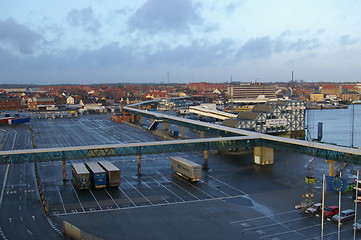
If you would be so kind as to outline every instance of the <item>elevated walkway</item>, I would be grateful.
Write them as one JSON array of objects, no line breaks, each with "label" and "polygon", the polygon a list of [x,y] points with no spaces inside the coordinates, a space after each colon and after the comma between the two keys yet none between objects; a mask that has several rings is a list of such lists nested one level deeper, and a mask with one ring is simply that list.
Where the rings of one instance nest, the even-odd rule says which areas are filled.
[{"label": "elevated walkway", "polygon": [[200,106],[191,106],[190,108],[189,106],[189,111],[196,114],[222,120],[222,121],[228,119],[237,117],[237,115],[221,111],[207,108]]},{"label": "elevated walkway", "polygon": [[176,125],[186,127],[197,130],[212,133],[221,136],[233,136],[237,135],[255,137],[259,140],[256,141],[256,146],[265,147],[287,151],[296,152],[335,161],[344,162],[361,165],[361,149],[350,148],[326,144],[320,143],[310,142],[303,140],[293,139],[274,136],[225,126],[182,118],[159,113],[152,113],[148,111],[144,111],[133,108],[130,106],[125,107],[126,110],[132,114],[140,115],[152,119],[160,119]]}]

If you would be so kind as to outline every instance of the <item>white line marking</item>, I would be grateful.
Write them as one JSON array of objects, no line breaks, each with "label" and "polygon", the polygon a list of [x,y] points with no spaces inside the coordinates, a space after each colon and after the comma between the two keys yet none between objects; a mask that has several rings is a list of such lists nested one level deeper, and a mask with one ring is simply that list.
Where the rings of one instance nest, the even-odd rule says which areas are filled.
[{"label": "white line marking", "polygon": [[100,209],[103,210],[99,203],[95,197],[92,191],[91,190],[90,188],[89,190],[91,194],[95,200]]},{"label": "white line marking", "polygon": [[2,188],[2,190],[0,198],[0,210],[1,208],[4,194],[5,186],[7,179],[9,168],[10,165],[8,163],[7,168],[5,174],[4,180]]},{"label": "white line marking", "polygon": [[12,218],[9,218],[9,222],[11,223],[12,222]]},{"label": "white line marking", "polygon": [[269,235],[265,235],[261,237],[260,238],[260,239],[264,238],[277,236],[286,234],[291,233],[296,233],[301,234],[299,233],[298,232],[298,231],[314,227],[317,227],[321,225],[322,224],[319,224],[315,225],[299,229],[296,229],[288,231],[277,233]]},{"label": "white line marking", "polygon": [[[156,182],[164,187],[164,188],[177,197],[182,201],[185,202],[185,200],[181,198],[181,197],[176,194],[171,190],[160,182],[153,178],[154,177],[148,176],[151,178]],[[168,202],[167,199],[166,201]]]},{"label": "white line marking", "polygon": [[[141,179],[139,180],[147,186],[147,187],[153,191],[154,191],[150,186]],[[170,202],[166,199],[162,197],[162,199],[168,203]],[[146,176],[152,178],[154,180],[151,176]],[[160,184],[159,181],[158,184]]]},{"label": "white line marking", "polygon": [[[336,234],[338,234],[338,231],[334,232],[322,235],[325,237],[326,236],[330,236]],[[318,236],[314,237],[306,239],[307,240],[320,239],[321,236]],[[345,229],[343,230],[339,231],[342,232],[343,232],[351,230],[349,229]]]},{"label": "white line marking", "polygon": [[227,196],[232,196],[229,194],[224,192],[219,189],[218,189],[210,184],[204,181],[201,181],[201,183],[203,183],[216,190],[226,195]]},{"label": "white line marking", "polygon": [[104,188],[105,191],[108,195],[118,208],[121,208],[119,206],[112,197],[109,192],[105,189]]},{"label": "white line marking", "polygon": [[212,198],[216,198],[206,192],[202,190],[193,184],[189,182],[189,181],[182,178],[178,178],[180,179],[187,184],[197,189],[207,195]]},{"label": "white line marking", "polygon": [[249,228],[244,229],[243,231],[247,231],[256,229],[269,227],[271,226],[282,225],[286,223],[292,222],[308,218],[310,217],[303,217],[301,218],[293,219],[288,221],[280,222],[276,222],[272,224],[265,225]]},{"label": "white line marking", "polygon": [[84,213],[85,211],[85,210],[82,204],[81,203],[80,199],[77,193],[76,192],[75,188],[74,187],[72,183],[71,185],[72,187],[76,196],[83,211]]},{"label": "white line marking", "polygon": [[152,205],[154,204],[142,193],[135,187],[125,178],[123,176],[123,179],[127,181],[131,186],[133,188],[142,196]]},{"label": "white line marking", "polygon": [[20,218],[23,223],[23,218],[21,216]]},{"label": "white line marking", "polygon": [[231,186],[228,184],[216,178],[211,176],[212,175],[207,174],[207,176],[225,185],[233,189],[242,194],[246,195],[248,194],[244,192],[232,186]]},{"label": "white line marking", "polygon": [[62,197],[60,191],[58,184],[57,187],[59,195],[63,208],[63,209],[66,214],[66,211]]},{"label": "white line marking", "polygon": [[32,217],[35,222],[35,216],[32,216]]},{"label": "white line marking", "polygon": [[32,234],[32,233],[28,228],[27,231],[28,231],[31,236]]},{"label": "white line marking", "polygon": [[119,185],[118,188],[126,197],[135,207],[136,205],[128,196],[120,187]]},{"label": "white line marking", "polygon": [[[183,188],[179,185],[172,181],[169,181],[174,185],[175,185],[179,188],[187,193],[193,197],[198,200],[202,200],[191,193],[187,190]],[[170,180],[168,179],[167,179],[168,181]]]},{"label": "white line marking", "polygon": [[132,209],[143,208],[152,207],[156,207],[172,205],[183,204],[200,202],[209,201],[214,201],[227,199],[236,198],[244,196],[245,195],[236,195],[238,196],[224,197],[210,199],[194,200],[192,200],[183,202],[165,203],[149,205],[136,206],[132,207],[126,207],[118,209],[108,209],[92,211],[82,212],[75,213],[59,214],[55,216],[61,216],[78,214],[82,214],[94,212],[99,212],[114,211],[118,211]]},{"label": "white line marking", "polygon": [[19,210],[23,209],[22,208],[21,204],[19,207]]},{"label": "white line marking", "polygon": [[290,210],[292,211],[288,211],[284,212],[271,215],[264,215],[259,217],[247,219],[241,220],[230,222],[232,224],[244,222],[249,221],[257,220],[265,218],[267,218],[280,215],[287,214],[293,212],[297,212],[297,210]]}]

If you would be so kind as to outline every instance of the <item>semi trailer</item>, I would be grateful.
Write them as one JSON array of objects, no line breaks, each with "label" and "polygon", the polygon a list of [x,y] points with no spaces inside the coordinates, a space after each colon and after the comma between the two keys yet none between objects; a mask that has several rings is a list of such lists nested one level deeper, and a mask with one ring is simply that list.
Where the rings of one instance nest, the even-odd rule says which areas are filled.
[{"label": "semi trailer", "polygon": [[200,181],[200,180],[202,176],[202,166],[198,164],[188,160],[182,157],[171,157],[171,167],[174,173],[188,180],[193,181]]}]

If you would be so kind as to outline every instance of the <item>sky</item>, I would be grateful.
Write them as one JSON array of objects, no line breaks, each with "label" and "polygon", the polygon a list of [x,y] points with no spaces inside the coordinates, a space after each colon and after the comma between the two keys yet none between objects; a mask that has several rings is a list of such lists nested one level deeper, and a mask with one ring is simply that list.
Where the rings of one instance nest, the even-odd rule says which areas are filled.
[{"label": "sky", "polygon": [[2,2],[0,10],[0,83],[64,84],[127,83],[155,83],[228,82],[233,81],[250,82],[254,81],[263,82],[290,81],[293,71],[295,80],[309,82],[319,81],[330,82],[354,82],[361,81],[361,0],[301,0],[206,0],[134,0],[130,1],[104,0],[51,1],[45,0],[13,0]]}]

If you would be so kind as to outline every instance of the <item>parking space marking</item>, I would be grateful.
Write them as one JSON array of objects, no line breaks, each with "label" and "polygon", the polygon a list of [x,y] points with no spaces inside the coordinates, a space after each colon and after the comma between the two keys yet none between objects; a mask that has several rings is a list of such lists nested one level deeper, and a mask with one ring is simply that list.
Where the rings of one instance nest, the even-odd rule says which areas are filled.
[{"label": "parking space marking", "polygon": [[[337,231],[330,233],[322,235],[325,237],[338,234],[338,231]],[[305,239],[307,240],[311,240],[320,239],[321,236],[316,236],[311,238]],[[340,230],[340,233],[350,230],[352,228],[346,228],[348,229]]]},{"label": "parking space marking", "polygon": [[227,193],[226,193],[215,187],[206,182],[202,181],[201,182],[214,189],[217,191],[219,191],[221,193],[225,194],[227,196],[232,196],[230,195]]},{"label": "parking space marking", "polygon": [[[171,190],[160,182],[153,178],[154,177],[148,176],[151,178],[156,182],[161,185],[168,191],[174,195],[182,201],[185,202],[185,200],[181,198],[181,197],[176,194]],[[168,202],[167,199],[166,201]]]},{"label": "parking space marking", "polygon": [[197,189],[207,195],[212,198],[216,198],[211,195],[207,193],[191,183],[186,180],[182,178],[178,178],[180,179],[184,182],[193,187]]},{"label": "parking space marking", "polygon": [[103,208],[102,208],[97,200],[94,195],[92,191],[91,190],[90,188],[89,190],[91,194],[95,200],[100,209],[103,210]]},{"label": "parking space marking", "polygon": [[[261,237],[259,238],[264,238],[278,236],[290,233],[294,233],[299,235],[304,236],[300,231],[312,228],[319,227],[322,225],[320,224],[316,224],[314,225],[301,228],[297,228],[293,229],[289,227],[284,225],[286,223],[291,222],[294,220],[289,220],[291,221],[283,222],[278,223],[282,225],[285,227],[289,228],[291,230],[287,231],[281,232],[273,234],[267,235]],[[276,224],[271,224],[263,227],[268,227],[274,225],[278,225]],[[302,219],[303,218],[298,218],[300,219],[296,219],[295,221]],[[247,228],[245,231],[248,230]]]},{"label": "parking space marking", "polygon": [[71,213],[69,212],[65,214],[66,213],[62,213],[54,214],[54,216],[59,216],[72,215],[88,213],[102,212],[111,211],[119,211],[131,209],[145,208],[150,207],[156,207],[173,205],[182,204],[193,203],[209,201],[213,201],[229,199],[234,198],[242,197],[244,195],[236,195],[238,196],[224,197],[209,199],[205,199],[193,200],[182,202],[162,203],[158,204],[146,205],[137,206],[129,207],[125,207],[118,209],[107,209],[97,210],[82,212],[77,212]]},{"label": "parking space marking", "polygon": [[[182,187],[177,184],[177,183],[170,181],[170,183],[175,185],[187,193],[193,197],[198,200],[199,200],[201,199],[197,197]],[[168,181],[170,180],[168,179],[167,179]]]},{"label": "parking space marking", "polygon": [[281,222],[276,222],[272,224],[265,225],[249,228],[244,229],[243,231],[247,231],[256,229],[269,227],[271,226],[282,225],[286,223],[292,222],[300,220],[307,218],[309,217],[301,217],[303,218],[299,218],[287,221]]},{"label": "parking space marking", "polygon": [[66,213],[67,212],[65,208],[64,204],[60,191],[59,187],[57,184],[57,188],[59,195],[63,208],[64,212]]},{"label": "parking space marking", "polygon": [[140,182],[141,182],[150,189],[152,189],[147,183],[140,178],[139,177]]},{"label": "parking space marking", "polygon": [[83,206],[77,193],[73,185],[74,184],[70,184],[72,187],[76,196],[83,211],[84,213],[85,211],[85,210]]},{"label": "parking space marking", "polygon": [[123,176],[123,179],[127,181],[133,189],[134,189],[142,196],[152,205],[154,204],[142,193],[125,178]]},{"label": "parking space marking", "polygon": [[233,189],[242,194],[247,195],[248,195],[248,194],[232,186],[231,186],[228,184],[212,176],[208,174],[207,175],[207,176],[225,185]]},{"label": "parking space marking", "polygon": [[121,186],[118,186],[118,190],[119,188],[120,190],[126,197],[134,206],[135,208],[136,205],[128,196],[120,187]]},{"label": "parking space marking", "polygon": [[247,219],[241,220],[230,222],[230,224],[242,223],[243,222],[257,220],[265,218],[274,217],[272,216],[277,216],[290,213],[295,212],[297,212],[297,210],[290,210],[292,211],[288,211],[284,212],[271,215],[264,215],[259,217]]},{"label": "parking space marking", "polygon": [[[198,200],[199,200],[201,199],[195,196],[195,195],[191,193],[187,190],[176,183],[167,177],[165,176],[157,170],[155,170],[157,174],[160,174],[158,175],[162,176],[162,178],[166,180],[170,183],[175,185],[179,188],[187,193],[193,197]],[[186,201],[182,199],[183,201],[188,202]]]},{"label": "parking space marking", "polygon": [[120,207],[119,206],[114,200],[110,194],[106,189],[104,189],[105,191],[111,199],[115,204],[119,210]]}]

